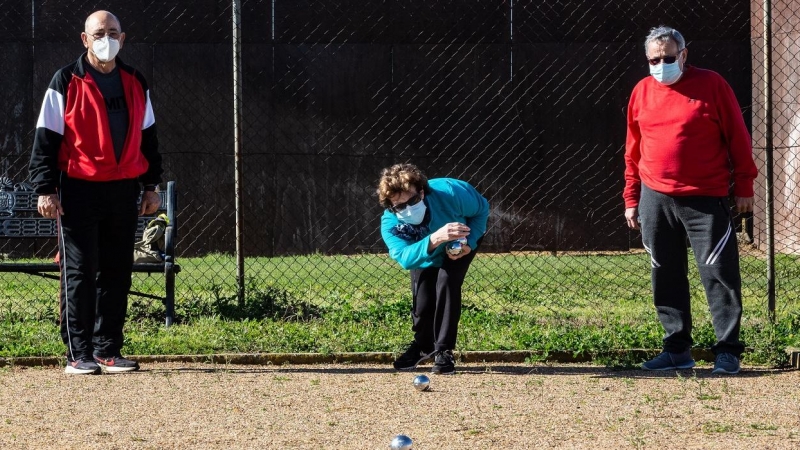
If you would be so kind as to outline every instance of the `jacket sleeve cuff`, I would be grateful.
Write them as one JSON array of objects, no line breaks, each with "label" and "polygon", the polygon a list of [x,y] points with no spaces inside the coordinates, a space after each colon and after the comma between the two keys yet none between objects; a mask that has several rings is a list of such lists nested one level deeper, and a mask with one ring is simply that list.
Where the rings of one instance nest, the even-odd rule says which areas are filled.
[{"label": "jacket sleeve cuff", "polygon": [[745,198],[754,197],[754,190],[752,186],[741,186],[737,184],[734,184],[734,196],[739,197]]},{"label": "jacket sleeve cuff", "polygon": [[57,186],[50,184],[37,184],[34,188],[34,193],[41,195],[51,195],[57,193]]}]

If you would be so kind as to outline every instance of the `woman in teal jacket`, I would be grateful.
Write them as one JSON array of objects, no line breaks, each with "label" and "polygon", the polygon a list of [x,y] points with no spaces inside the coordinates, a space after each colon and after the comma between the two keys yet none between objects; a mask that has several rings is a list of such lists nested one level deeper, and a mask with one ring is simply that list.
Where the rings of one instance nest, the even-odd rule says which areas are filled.
[{"label": "woman in teal jacket", "polygon": [[394,363],[396,370],[411,370],[424,361],[434,358],[433,373],[446,374],[455,373],[453,352],[461,313],[461,288],[466,274],[486,230],[489,211],[488,201],[467,182],[451,178],[427,179],[416,166],[409,164],[397,164],[383,170],[377,191],[380,203],[386,208],[381,219],[381,234],[391,257],[410,272],[413,302],[412,315],[414,338],[408,348]]}]

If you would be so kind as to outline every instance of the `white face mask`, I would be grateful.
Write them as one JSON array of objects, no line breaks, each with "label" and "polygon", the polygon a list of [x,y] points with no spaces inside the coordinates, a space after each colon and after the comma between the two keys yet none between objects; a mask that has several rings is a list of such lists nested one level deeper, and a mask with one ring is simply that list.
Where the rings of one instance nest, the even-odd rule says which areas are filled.
[{"label": "white face mask", "polygon": [[397,218],[402,222],[413,225],[418,225],[423,221],[426,211],[426,206],[423,200],[418,202],[418,203],[412,206],[409,206],[399,212],[395,213]]},{"label": "white face mask", "polygon": [[108,62],[114,59],[118,53],[120,48],[120,44],[119,40],[110,38],[109,36],[105,36],[101,39],[95,39],[92,44],[92,51],[101,62]]},{"label": "white face mask", "polygon": [[667,64],[662,61],[660,64],[654,66],[650,64],[650,73],[656,80],[665,85],[669,85],[673,84],[679,80],[682,74],[679,64],[679,60],[677,60],[671,64]]}]

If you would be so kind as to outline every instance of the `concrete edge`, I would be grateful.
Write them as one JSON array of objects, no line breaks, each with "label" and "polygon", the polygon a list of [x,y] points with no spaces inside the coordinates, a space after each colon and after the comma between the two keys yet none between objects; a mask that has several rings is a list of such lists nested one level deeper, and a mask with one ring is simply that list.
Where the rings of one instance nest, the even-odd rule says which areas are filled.
[{"label": "concrete edge", "polygon": [[[195,355],[130,355],[129,357],[143,364],[152,363],[192,363],[257,365],[361,363],[390,364],[397,354],[390,352],[347,352],[345,353],[250,353]],[[635,359],[645,360],[658,354],[660,350],[635,349],[592,353],[580,353],[561,351],[544,352],[540,351],[472,351],[454,352],[458,361],[466,363],[523,363],[530,360],[545,363],[583,363],[623,357],[628,361]],[[0,358],[0,367],[38,367],[61,366],[65,364],[63,356],[47,356],[43,357],[22,357]],[[691,352],[696,360],[713,361],[713,354],[707,350],[696,349]],[[793,367],[800,368],[800,349],[796,349],[791,355]]]}]

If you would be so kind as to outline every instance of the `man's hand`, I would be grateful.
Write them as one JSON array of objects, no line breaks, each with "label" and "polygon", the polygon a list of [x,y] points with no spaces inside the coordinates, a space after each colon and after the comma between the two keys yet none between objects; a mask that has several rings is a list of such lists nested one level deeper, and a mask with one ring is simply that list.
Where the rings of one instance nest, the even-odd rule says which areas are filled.
[{"label": "man's hand", "polygon": [[625,217],[627,225],[630,229],[639,230],[638,213],[638,207],[625,208]]},{"label": "man's hand", "polygon": [[57,194],[48,194],[44,195],[39,195],[37,203],[37,210],[44,218],[55,218],[58,216],[63,215],[63,210]]},{"label": "man's hand", "polygon": [[152,215],[157,211],[161,204],[161,199],[158,193],[151,191],[144,191],[142,196],[139,215]]},{"label": "man's hand", "polygon": [[740,213],[749,212],[753,212],[754,202],[754,197],[735,197],[736,210]]}]

